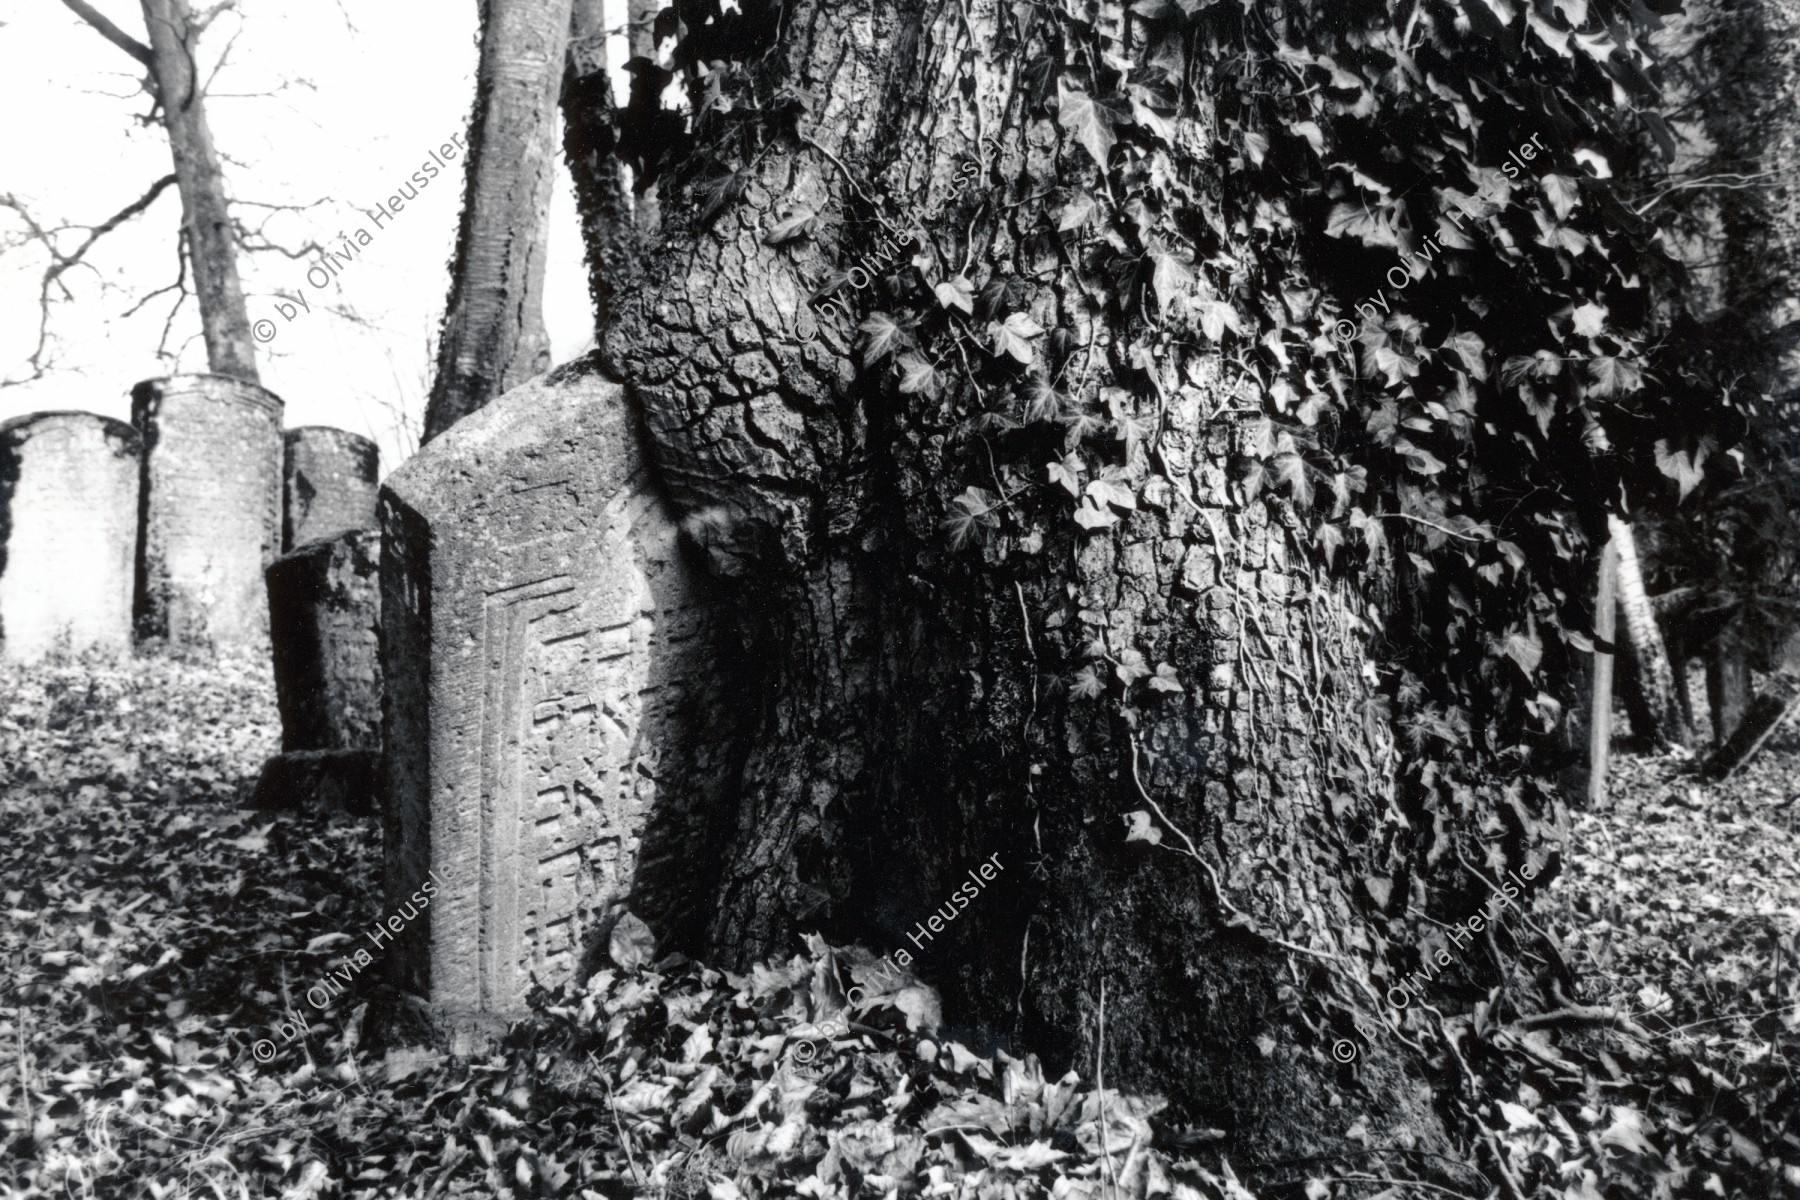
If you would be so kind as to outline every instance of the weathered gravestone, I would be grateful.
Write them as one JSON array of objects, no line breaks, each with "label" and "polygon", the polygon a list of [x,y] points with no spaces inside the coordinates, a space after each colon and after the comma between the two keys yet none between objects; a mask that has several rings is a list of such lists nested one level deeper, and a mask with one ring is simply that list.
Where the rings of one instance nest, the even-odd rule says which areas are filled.
[{"label": "weathered gravestone", "polygon": [[681,856],[703,854],[705,816],[718,805],[728,757],[715,751],[728,699],[714,683],[715,640],[675,525],[648,475],[621,389],[580,363],[528,383],[456,424],[393,474],[382,489],[382,651],[385,682],[383,822],[390,898],[401,901],[435,871],[443,890],[429,905],[427,937],[402,936],[392,951],[402,982],[454,1013],[518,1012],[532,982],[556,985],[594,968],[594,947],[625,904],[663,934],[676,913],[705,910],[701,870]]},{"label": "weathered gravestone", "polygon": [[272,563],[266,573],[275,682],[283,730],[283,753],[266,764],[251,802],[256,807],[291,809],[316,803],[367,812],[372,806],[380,741],[381,685],[378,645],[380,535],[374,530],[350,530],[300,546]]},{"label": "weathered gravestone", "polygon": [[379,450],[371,440],[348,431],[326,426],[307,426],[287,430],[284,435],[283,505],[283,551],[351,529],[366,529],[375,526],[375,510],[379,479]]},{"label": "weathered gravestone", "polygon": [[378,649],[380,535],[375,530],[351,530],[303,545],[273,562],[266,573],[277,696],[282,719],[284,750],[366,749],[380,745],[381,689]]},{"label": "weathered gravestone", "polygon": [[262,572],[279,551],[282,444],[280,398],[253,383],[219,375],[186,375],[145,381],[133,389],[133,421],[144,441],[136,601],[137,635],[192,647],[266,644],[268,615]]},{"label": "weathered gravestone", "polygon": [[134,556],[138,515],[140,438],[135,430],[121,422],[81,411],[31,414],[0,424],[0,655],[17,660],[36,658],[53,648],[121,650],[130,646]]}]

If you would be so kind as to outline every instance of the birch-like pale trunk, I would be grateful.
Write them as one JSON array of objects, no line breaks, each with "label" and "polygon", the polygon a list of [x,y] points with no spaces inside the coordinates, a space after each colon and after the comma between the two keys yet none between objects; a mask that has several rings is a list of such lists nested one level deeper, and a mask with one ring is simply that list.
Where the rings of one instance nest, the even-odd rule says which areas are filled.
[{"label": "birch-like pale trunk", "polygon": [[1618,597],[1634,659],[1635,675],[1653,729],[1641,731],[1657,744],[1688,746],[1692,737],[1676,691],[1676,682],[1660,628],[1644,584],[1640,560],[1631,524],[1616,516],[1610,516],[1609,529],[1618,552],[1617,575]]}]

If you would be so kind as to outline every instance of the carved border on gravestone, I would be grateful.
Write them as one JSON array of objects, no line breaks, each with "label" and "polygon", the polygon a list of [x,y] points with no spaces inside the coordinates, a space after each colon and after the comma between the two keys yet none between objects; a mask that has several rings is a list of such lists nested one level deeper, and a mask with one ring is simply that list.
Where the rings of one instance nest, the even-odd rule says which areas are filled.
[{"label": "carved border on gravestone", "polygon": [[[534,381],[453,427],[389,480],[381,505],[389,542],[383,565],[384,610],[409,587],[424,587],[393,644],[438,647],[429,669],[426,770],[399,762],[389,775],[395,787],[427,790],[423,798],[396,797],[397,821],[430,820],[429,862],[448,883],[431,934],[428,988],[434,1001],[489,1012],[517,1011],[530,980],[551,984],[572,980],[605,922],[624,904],[635,886],[641,838],[662,803],[689,803],[718,787],[689,778],[665,790],[658,756],[685,763],[684,731],[710,730],[705,689],[689,686],[712,665],[706,622],[694,613],[695,582],[681,560],[677,529],[652,485],[618,386],[560,371],[556,380]],[[420,867],[390,860],[390,877],[401,894]],[[389,710],[390,749],[400,721],[417,730],[419,715]],[[403,828],[394,844],[420,846]]]}]

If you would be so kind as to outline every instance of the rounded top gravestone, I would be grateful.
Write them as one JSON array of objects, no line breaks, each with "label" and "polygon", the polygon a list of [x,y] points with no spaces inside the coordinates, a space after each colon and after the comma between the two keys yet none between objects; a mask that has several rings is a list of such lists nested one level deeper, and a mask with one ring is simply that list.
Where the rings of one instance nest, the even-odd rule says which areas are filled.
[{"label": "rounded top gravestone", "polygon": [[0,655],[14,660],[35,658],[55,648],[121,650],[129,645],[141,443],[137,431],[122,422],[87,412],[41,412],[0,423]]},{"label": "rounded top gravestone", "polygon": [[283,552],[310,542],[331,537],[345,530],[371,528],[375,525],[379,475],[379,450],[373,441],[350,431],[328,426],[307,426],[288,429],[284,435],[284,491]]},{"label": "rounded top gravestone", "polygon": [[137,634],[194,648],[267,644],[267,615],[262,572],[279,551],[282,459],[281,399],[254,383],[218,375],[183,375],[144,381],[132,390],[133,421],[144,441],[136,601]]}]

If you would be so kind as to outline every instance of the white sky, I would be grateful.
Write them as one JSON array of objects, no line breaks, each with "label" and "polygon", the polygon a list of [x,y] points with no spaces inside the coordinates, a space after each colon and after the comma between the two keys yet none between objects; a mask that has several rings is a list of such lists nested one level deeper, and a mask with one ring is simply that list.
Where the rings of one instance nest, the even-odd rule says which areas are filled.
[{"label": "white sky", "polygon": [[[250,318],[273,320],[277,335],[257,348],[263,385],[284,398],[287,425],[336,425],[378,440],[384,473],[399,463],[403,447],[394,413],[403,406],[417,427],[434,360],[428,349],[445,303],[467,159],[460,158],[379,229],[366,216],[468,120],[476,59],[477,0],[340,0],[277,0],[239,0],[201,39],[201,68],[209,71],[235,36],[227,63],[212,84],[208,115],[233,199],[276,204],[327,203],[304,212],[274,214],[266,229],[271,239],[292,246],[309,239],[324,244],[365,227],[373,240],[324,293],[304,282],[310,262],[267,253],[239,257]],[[164,132],[137,124],[147,107],[138,65],[55,0],[0,0],[0,190],[24,202],[41,225],[97,224],[139,197],[172,166]],[[64,275],[75,298],[52,309],[51,373],[34,383],[0,389],[0,420],[34,411],[76,408],[127,419],[132,384],[161,374],[207,370],[196,306],[188,299],[168,341],[174,364],[156,358],[172,295],[151,299],[135,317],[124,314],[145,295],[175,280],[181,202],[172,185],[149,210],[96,245],[83,268]],[[593,332],[572,190],[560,166],[550,216],[546,318],[557,363],[581,353]],[[36,338],[39,279],[48,258],[35,246],[0,257],[0,379],[22,379]],[[136,0],[95,0],[95,6],[140,41],[146,36]],[[288,321],[274,307],[280,295],[299,292],[313,305]],[[321,298],[345,304],[370,325],[368,329],[320,309]],[[16,214],[0,208],[0,239],[21,231]],[[267,211],[244,205],[235,214],[253,229]],[[86,235],[65,233],[65,253]],[[615,38],[611,63],[625,57]]]}]

